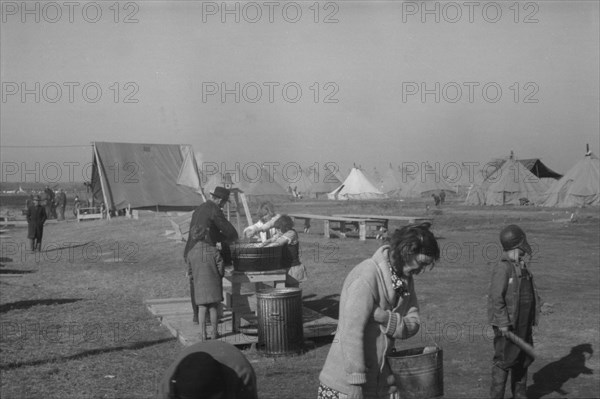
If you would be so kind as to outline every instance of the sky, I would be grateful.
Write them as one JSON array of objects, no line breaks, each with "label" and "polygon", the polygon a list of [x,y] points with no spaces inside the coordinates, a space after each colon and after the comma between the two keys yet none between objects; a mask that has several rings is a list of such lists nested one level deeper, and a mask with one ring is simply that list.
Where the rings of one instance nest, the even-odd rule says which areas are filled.
[{"label": "sky", "polygon": [[343,172],[355,164],[369,171],[410,163],[484,162],[514,153],[519,158],[540,158],[552,169],[563,174],[584,155],[586,145],[600,154],[599,5],[597,1],[483,2],[386,2],[227,2],[174,1],[88,2],[2,2],[0,33],[0,74],[2,85],[0,108],[0,153],[2,160],[2,181],[45,179],[80,180],[92,158],[91,141],[192,144],[201,168],[217,164],[223,170],[254,162],[322,166],[333,163]]}]

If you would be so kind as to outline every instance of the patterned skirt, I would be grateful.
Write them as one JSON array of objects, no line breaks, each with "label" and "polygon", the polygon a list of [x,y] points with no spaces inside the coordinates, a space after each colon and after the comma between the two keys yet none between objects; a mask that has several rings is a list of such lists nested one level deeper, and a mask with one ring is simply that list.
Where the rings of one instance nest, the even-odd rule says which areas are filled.
[{"label": "patterned skirt", "polygon": [[318,388],[318,394],[317,399],[340,399],[340,396],[341,392],[335,390],[322,384],[320,384]]}]

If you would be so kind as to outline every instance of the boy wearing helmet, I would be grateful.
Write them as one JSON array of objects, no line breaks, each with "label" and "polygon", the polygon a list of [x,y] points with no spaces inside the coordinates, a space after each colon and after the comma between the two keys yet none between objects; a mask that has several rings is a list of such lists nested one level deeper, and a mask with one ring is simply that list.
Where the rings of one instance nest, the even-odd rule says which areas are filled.
[{"label": "boy wearing helmet", "polygon": [[532,278],[524,259],[525,254],[531,256],[532,252],[524,231],[518,225],[509,225],[500,232],[500,239],[504,252],[499,262],[493,267],[488,298],[488,319],[494,330],[494,352],[490,393],[491,398],[503,398],[509,371],[511,372],[511,391],[515,399],[526,398],[527,369],[534,360],[505,336],[506,331],[511,331],[529,344],[533,344],[532,335],[532,327],[537,324],[541,302]]}]

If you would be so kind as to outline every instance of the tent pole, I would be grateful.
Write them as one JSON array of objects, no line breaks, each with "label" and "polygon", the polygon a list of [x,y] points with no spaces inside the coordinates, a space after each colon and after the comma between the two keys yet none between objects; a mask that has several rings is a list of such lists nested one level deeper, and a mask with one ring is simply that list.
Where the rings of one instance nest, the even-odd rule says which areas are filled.
[{"label": "tent pole", "polygon": [[[106,195],[106,191],[104,183],[104,177],[102,171],[99,154],[98,153],[96,145],[95,147],[95,142],[92,143],[92,144],[94,151],[94,153],[96,157],[98,170],[101,186],[103,196],[105,204],[106,204],[107,218],[109,220],[111,219],[110,212],[112,205],[108,203],[108,199]],[[93,191],[92,194],[93,196]]]}]

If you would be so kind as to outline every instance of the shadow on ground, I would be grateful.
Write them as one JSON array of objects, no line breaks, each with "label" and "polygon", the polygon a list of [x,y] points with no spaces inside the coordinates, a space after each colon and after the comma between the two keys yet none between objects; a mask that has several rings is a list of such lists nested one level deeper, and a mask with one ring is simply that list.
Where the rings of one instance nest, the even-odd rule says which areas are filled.
[{"label": "shadow on ground", "polygon": [[574,346],[569,354],[556,361],[550,363],[543,367],[533,375],[533,385],[529,386],[527,390],[527,397],[533,399],[537,399],[555,392],[561,395],[569,395],[561,388],[568,380],[577,378],[581,374],[593,375],[593,370],[586,367],[585,363],[593,354],[592,345],[588,343]]},{"label": "shadow on ground", "polygon": [[63,299],[49,299],[29,300],[19,301],[0,305],[0,313],[5,313],[9,311],[26,309],[30,308],[34,306],[43,305],[47,306],[63,304],[76,302],[82,300],[82,298],[65,298]]},{"label": "shadow on ground", "polygon": [[313,294],[302,297],[303,305],[326,316],[333,318],[337,320],[339,315],[339,294],[334,294],[325,296],[318,298]]},{"label": "shadow on ground", "polygon": [[82,352],[70,356],[52,357],[54,358],[36,360],[21,362],[13,362],[6,364],[0,366],[0,370],[7,370],[29,366],[33,366],[51,363],[66,362],[70,360],[76,360],[91,356],[125,350],[135,350],[145,348],[147,347],[177,340],[175,337],[170,337],[156,340],[137,342],[130,345],[125,345],[116,347],[95,349]]}]

